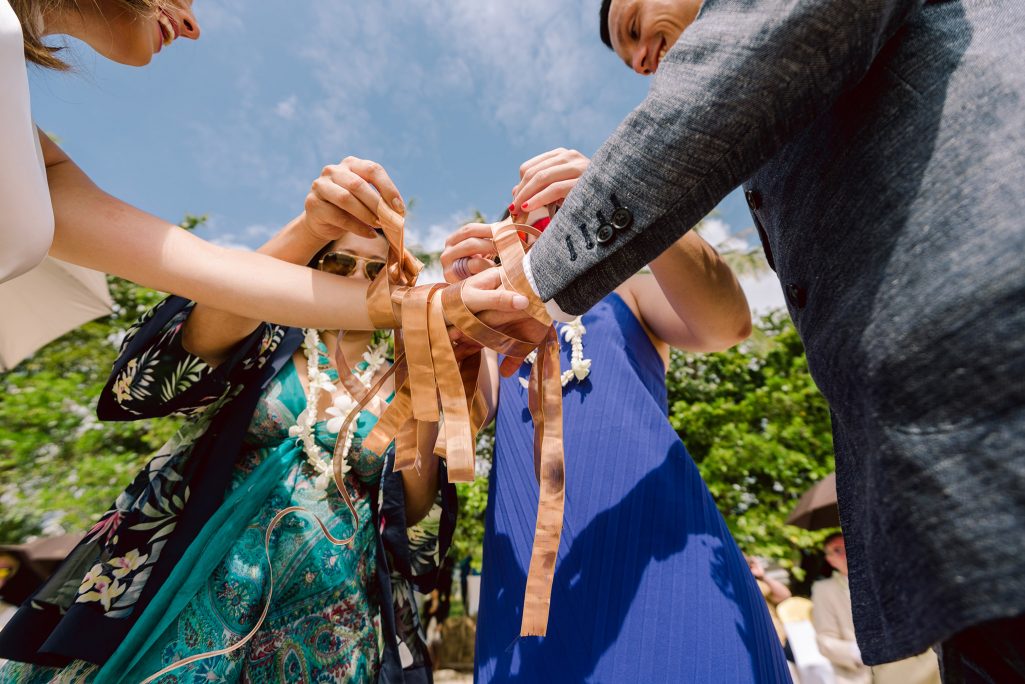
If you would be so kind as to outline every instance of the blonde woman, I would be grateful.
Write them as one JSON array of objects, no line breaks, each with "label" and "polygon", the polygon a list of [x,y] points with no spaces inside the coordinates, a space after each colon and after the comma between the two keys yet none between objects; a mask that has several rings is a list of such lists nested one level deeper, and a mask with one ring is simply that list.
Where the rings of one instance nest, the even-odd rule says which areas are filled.
[{"label": "blonde woman", "polygon": [[[162,291],[171,292],[235,313],[291,325],[369,330],[373,328],[363,303],[367,284],[337,278],[255,254],[230,250],[207,243],[175,226],[131,206],[102,191],[53,141],[39,131],[31,117],[26,62],[50,69],[67,69],[61,51],[47,46],[46,38],[61,34],[79,39],[101,56],[125,65],[144,66],[160,51],[200,37],[200,25],[192,11],[192,0],[0,0],[0,129],[5,144],[0,159],[0,283],[24,273],[39,263],[46,255],[119,276]],[[286,233],[301,241],[325,243],[347,230],[369,237],[371,226],[380,225],[379,213],[403,212],[403,199],[385,172],[374,162],[351,158],[325,169],[308,194],[305,211],[286,226]],[[470,290],[467,304],[475,310],[488,298],[509,307],[509,297]]]}]

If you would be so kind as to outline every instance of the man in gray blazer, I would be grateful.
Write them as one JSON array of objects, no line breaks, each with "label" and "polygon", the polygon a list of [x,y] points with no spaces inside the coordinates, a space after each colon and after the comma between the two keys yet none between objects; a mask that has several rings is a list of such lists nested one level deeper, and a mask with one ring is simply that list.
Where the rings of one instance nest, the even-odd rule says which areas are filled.
[{"label": "man in gray blazer", "polygon": [[1025,572],[1025,329],[1025,4],[1020,0],[760,0],[629,0],[604,0],[602,37],[631,68],[652,76],[650,93],[601,148],[524,264],[528,279],[551,312],[580,314],[680,237],[741,182],[770,264],[780,277],[790,313],[806,345],[811,372],[832,407],[841,516],[848,549],[853,610],[862,656],[868,665],[898,660],[943,642],[947,681],[1025,681]]}]

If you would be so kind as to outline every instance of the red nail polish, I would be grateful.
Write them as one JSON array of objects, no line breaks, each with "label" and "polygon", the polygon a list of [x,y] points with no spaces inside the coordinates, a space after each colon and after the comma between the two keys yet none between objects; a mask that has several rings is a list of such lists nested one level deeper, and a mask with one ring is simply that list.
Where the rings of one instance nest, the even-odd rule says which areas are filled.
[{"label": "red nail polish", "polygon": [[523,210],[527,210],[528,209],[528,205],[529,204],[525,203],[521,205],[521,207]]},{"label": "red nail polish", "polygon": [[515,205],[514,203],[510,203],[508,207],[508,212],[512,215],[517,214],[516,210]]}]

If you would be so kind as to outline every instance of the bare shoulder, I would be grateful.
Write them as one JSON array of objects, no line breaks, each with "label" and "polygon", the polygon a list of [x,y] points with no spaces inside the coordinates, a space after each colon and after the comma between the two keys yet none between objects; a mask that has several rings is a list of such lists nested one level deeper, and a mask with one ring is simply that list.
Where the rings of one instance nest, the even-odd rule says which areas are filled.
[{"label": "bare shoulder", "polygon": [[656,335],[646,320],[640,303],[643,299],[652,297],[665,298],[653,275],[649,273],[636,273],[614,290],[627,305],[646,333],[667,368],[670,354],[670,345]]}]

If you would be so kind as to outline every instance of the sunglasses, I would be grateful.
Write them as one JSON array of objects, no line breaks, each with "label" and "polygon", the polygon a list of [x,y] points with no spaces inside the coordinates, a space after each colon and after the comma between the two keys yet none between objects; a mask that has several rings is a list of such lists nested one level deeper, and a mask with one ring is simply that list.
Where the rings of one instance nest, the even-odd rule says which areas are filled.
[{"label": "sunglasses", "polygon": [[386,265],[385,261],[367,258],[342,251],[333,251],[325,254],[318,260],[317,269],[334,275],[345,276],[350,276],[357,272],[358,268],[362,267],[363,272],[369,280],[374,280]]}]

